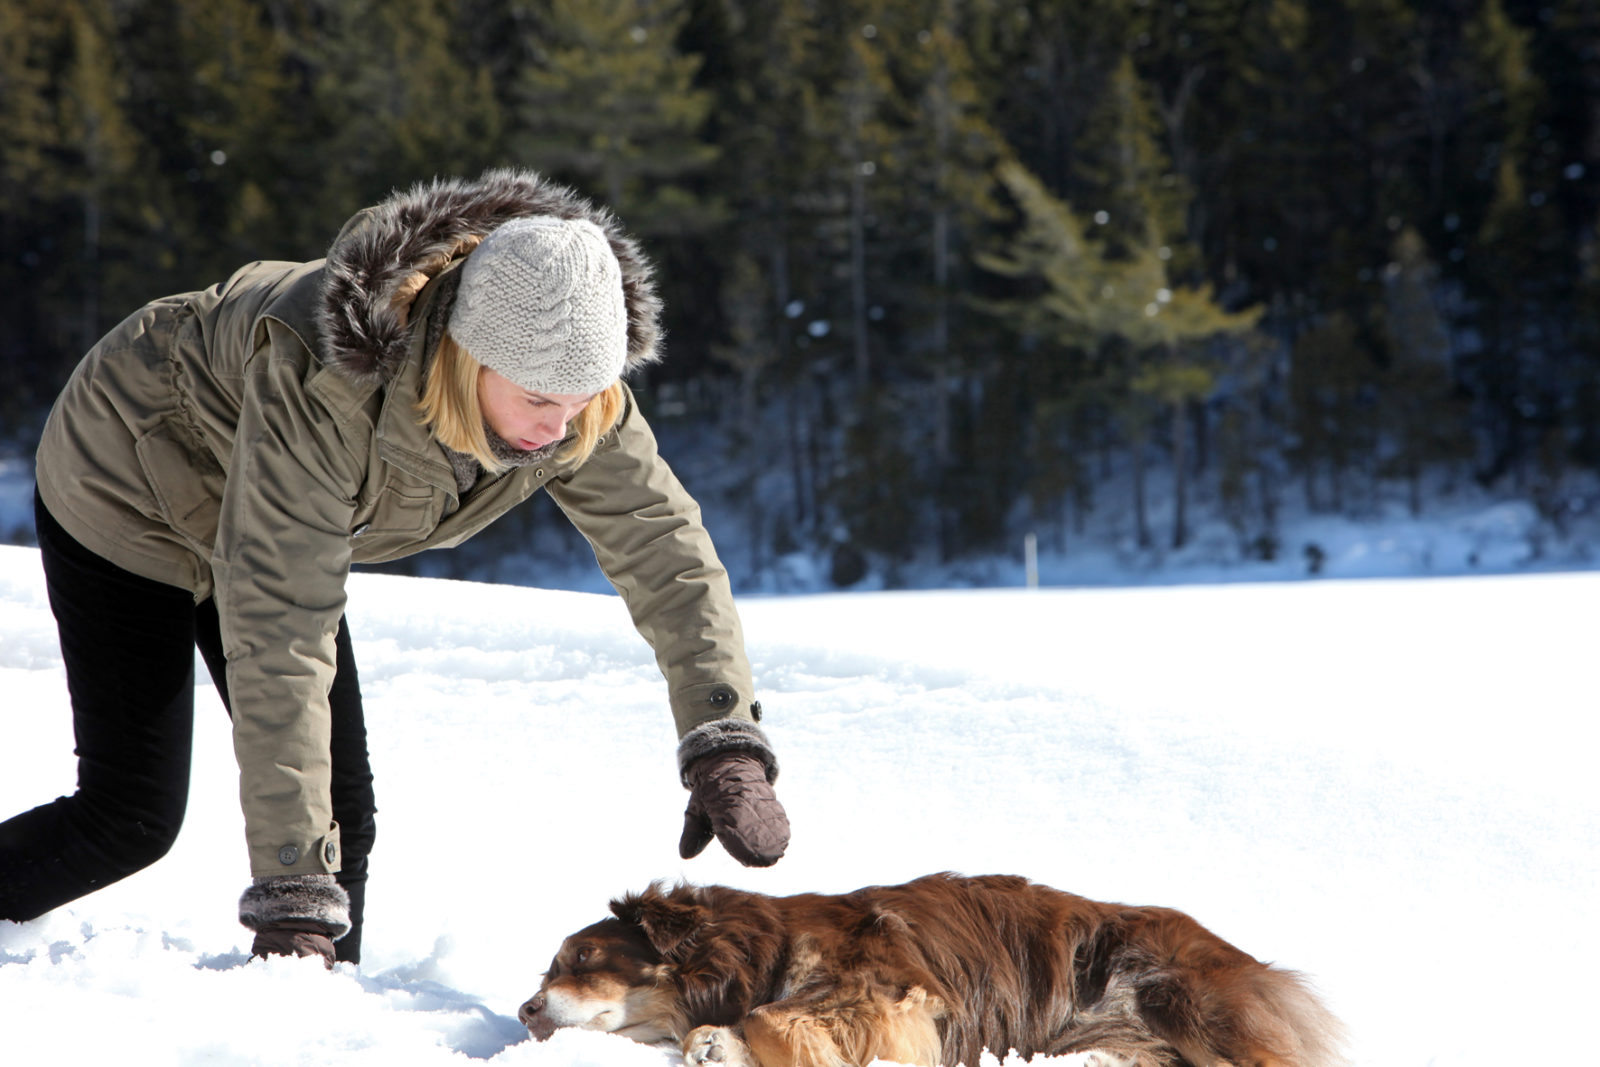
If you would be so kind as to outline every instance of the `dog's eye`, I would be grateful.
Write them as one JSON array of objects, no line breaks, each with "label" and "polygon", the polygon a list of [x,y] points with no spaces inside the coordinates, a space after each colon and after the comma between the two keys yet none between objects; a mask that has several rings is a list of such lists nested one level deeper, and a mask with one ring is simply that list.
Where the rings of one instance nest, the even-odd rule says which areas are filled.
[{"label": "dog's eye", "polygon": [[576,961],[579,963],[587,963],[593,954],[593,949],[586,947],[580,947],[576,954]]}]

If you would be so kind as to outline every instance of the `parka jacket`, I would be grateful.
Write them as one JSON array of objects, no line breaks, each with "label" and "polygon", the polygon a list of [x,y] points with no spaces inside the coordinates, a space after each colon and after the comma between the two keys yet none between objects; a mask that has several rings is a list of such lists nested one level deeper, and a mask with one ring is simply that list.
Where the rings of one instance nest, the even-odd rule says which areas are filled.
[{"label": "parka jacket", "polygon": [[516,467],[459,492],[449,458],[415,414],[427,358],[425,325],[454,293],[444,282],[484,235],[510,218],[539,215],[589,219],[606,232],[622,266],[629,319],[629,370],[655,358],[657,305],[646,262],[608,214],[531,173],[503,170],[472,180],[436,181],[393,196],[348,222],[323,261],[252,263],[211,289],[156,300],[117,326],[82,361],[51,412],[38,453],[38,487],[44,504],[72,537],[123,569],[215,599],[221,621],[251,870],[255,876],[336,872],[341,852],[331,809],[328,693],[334,672],[334,635],[345,606],[349,566],[459,544],[542,487],[585,536],[658,659],[679,736],[714,719],[753,719],[753,687],[730,587],[694,503],[658,454],[655,440],[629,393],[623,415],[580,468],[559,460]]}]

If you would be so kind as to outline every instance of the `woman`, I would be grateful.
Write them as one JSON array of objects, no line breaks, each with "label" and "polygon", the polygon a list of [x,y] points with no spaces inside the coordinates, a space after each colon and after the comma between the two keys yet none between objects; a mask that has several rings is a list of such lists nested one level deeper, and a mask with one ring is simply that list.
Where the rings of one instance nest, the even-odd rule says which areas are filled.
[{"label": "woman", "polygon": [[771,788],[778,766],[764,734],[728,581],[692,501],[665,464],[620,375],[657,359],[659,305],[647,261],[607,213],[532,173],[498,170],[473,181],[439,181],[398,194],[347,222],[323,262],[250,264],[213,289],[157,300],[127,319],[87,354],[54,406],[39,447],[35,519],[67,673],[79,756],[78,791],[0,824],[0,918],[28,920],[153,863],[174,843],[186,801],[192,728],[192,661],[197,644],[232,717],[252,881],[240,899],[241,922],[255,931],[254,952],[358,961],[374,804],[357,674],[345,612],[348,567],[459,544],[538,489],[546,489],[587,539],[653,650],[668,684],[682,782],[691,792],[679,851],[689,859],[715,836],[745,865],[776,863],[788,843],[788,821]]}]

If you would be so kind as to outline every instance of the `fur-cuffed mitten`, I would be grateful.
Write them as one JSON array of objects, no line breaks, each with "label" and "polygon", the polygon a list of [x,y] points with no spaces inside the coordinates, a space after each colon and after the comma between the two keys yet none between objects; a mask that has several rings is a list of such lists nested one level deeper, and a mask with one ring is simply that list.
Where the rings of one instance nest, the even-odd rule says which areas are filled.
[{"label": "fur-cuffed mitten", "polygon": [[755,723],[740,719],[715,719],[701,724],[684,735],[678,747],[677,758],[681,780],[686,788],[692,787],[688,771],[690,766],[706,755],[734,751],[744,752],[756,758],[762,765],[767,783],[775,783],[779,770],[777,759],[763,731]]},{"label": "fur-cuffed mitten", "polygon": [[714,720],[686,734],[679,746],[680,775],[691,792],[680,842],[680,855],[687,860],[701,853],[714,835],[731,855],[745,866],[770,867],[785,853],[791,834],[786,812],[772,787],[778,772],[777,761],[758,726],[741,720]]},{"label": "fur-cuffed mitten", "polygon": [[321,956],[330,969],[336,956],[333,943],[350,931],[349,897],[331,874],[258,877],[239,900],[239,917],[242,924],[256,933],[252,948],[252,956],[286,955],[300,957]]}]

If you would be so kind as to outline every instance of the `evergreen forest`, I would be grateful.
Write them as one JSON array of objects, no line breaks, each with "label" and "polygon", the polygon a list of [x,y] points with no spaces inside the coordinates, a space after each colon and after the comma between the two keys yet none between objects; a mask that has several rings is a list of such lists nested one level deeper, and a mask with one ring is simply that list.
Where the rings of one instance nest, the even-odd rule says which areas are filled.
[{"label": "evergreen forest", "polygon": [[1600,500],[1600,0],[207,0],[0,0],[0,428],[21,451],[71,367],[107,328],[151,297],[210,286],[250,260],[317,258],[351,212],[411,183],[509,165],[544,171],[612,208],[655,260],[666,305],[667,359],[635,386],[663,438],[676,427],[737,500],[758,553],[833,550],[843,584],[862,560],[956,559],[1008,548],[1024,529],[1063,549],[1116,488],[1142,547],[1182,547],[1200,516],[1225,520],[1241,555],[1271,556],[1284,504],[1355,516],[1386,498],[1422,514],[1441,487],[1475,484],[1529,500],[1555,525]]}]

